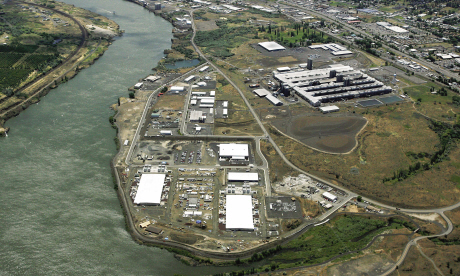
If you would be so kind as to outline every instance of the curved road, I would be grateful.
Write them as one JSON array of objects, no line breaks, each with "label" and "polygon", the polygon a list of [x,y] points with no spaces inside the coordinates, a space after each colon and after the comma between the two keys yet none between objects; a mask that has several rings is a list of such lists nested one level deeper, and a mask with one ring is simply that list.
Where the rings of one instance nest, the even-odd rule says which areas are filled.
[{"label": "curved road", "polygon": [[[191,43],[198,54],[212,67],[218,72],[231,84],[235,87],[247,106],[260,127],[263,130],[264,136],[251,137],[256,140],[256,149],[263,161],[266,183],[269,183],[268,170],[268,163],[260,149],[260,139],[267,139],[272,145],[276,151],[286,164],[292,168],[316,180],[327,184],[335,188],[346,192],[348,195],[344,203],[358,195],[350,191],[302,170],[289,161],[271,137],[239,87],[224,73],[205,56],[197,46],[194,41],[196,31],[196,27],[193,18],[193,11],[191,11],[192,26],[193,32]],[[453,224],[443,212],[460,207],[460,202],[451,206],[429,209],[400,209],[368,198],[364,198],[365,200],[382,207],[392,210],[408,213],[437,213],[445,220],[448,226],[444,232],[436,235],[416,237],[407,244],[401,256],[394,266],[382,275],[389,275],[398,266],[402,264],[411,246],[416,245],[419,240],[427,238],[443,236],[449,234],[453,229]],[[132,233],[133,237],[147,242],[151,242],[188,250],[203,256],[214,256],[218,255],[223,258],[234,259],[241,255],[248,256],[254,252],[258,252],[267,248],[274,246],[276,242],[265,244],[263,246],[242,252],[236,253],[227,253],[223,254],[219,253],[207,252],[197,248],[170,241],[167,244],[149,239],[138,233],[133,223],[131,216],[127,215],[128,222],[133,230]],[[145,117],[152,97],[163,87],[199,69],[199,66],[186,74],[160,87],[151,94],[148,100],[137,129],[132,143],[125,160],[126,164],[130,164],[129,160],[136,143],[139,138],[139,133],[145,121]],[[299,235],[305,231],[310,227],[315,227],[311,223],[304,223],[298,230],[282,239],[283,242]],[[129,210],[123,191],[121,197],[126,210]],[[325,222],[331,213],[329,211],[326,215],[321,217],[317,222],[321,221]],[[115,170],[120,192],[122,189],[116,169]],[[267,184],[267,195],[271,194],[271,187]],[[228,138],[234,136],[225,136],[221,135],[216,137],[223,137]],[[337,210],[342,205],[338,205],[333,211]],[[203,135],[189,135],[196,137],[200,137]]]}]

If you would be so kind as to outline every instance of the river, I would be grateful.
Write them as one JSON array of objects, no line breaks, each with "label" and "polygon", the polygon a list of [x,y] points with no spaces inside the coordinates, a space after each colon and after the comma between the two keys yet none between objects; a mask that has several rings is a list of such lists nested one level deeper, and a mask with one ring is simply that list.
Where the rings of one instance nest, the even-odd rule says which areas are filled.
[{"label": "river", "polygon": [[53,90],[39,102],[6,123],[11,129],[9,137],[0,139],[0,253],[0,274],[7,275],[199,275],[223,272],[231,268],[201,267],[189,267],[176,260],[171,253],[157,248],[138,245],[131,238],[125,229],[125,222],[119,202],[113,187],[109,162],[116,152],[113,140],[115,133],[107,119],[114,113],[108,107],[117,101],[117,97],[129,95],[127,89],[148,73],[163,56],[163,50],[170,47],[172,25],[161,18],[130,2],[119,0],[65,0],[64,2],[85,8],[113,19],[126,31],[93,66],[80,72],[75,78]]}]

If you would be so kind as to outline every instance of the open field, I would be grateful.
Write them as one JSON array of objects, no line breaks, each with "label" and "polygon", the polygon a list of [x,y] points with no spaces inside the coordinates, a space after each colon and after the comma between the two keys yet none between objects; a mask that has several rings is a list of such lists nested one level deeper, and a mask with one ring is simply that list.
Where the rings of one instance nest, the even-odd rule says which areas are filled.
[{"label": "open field", "polygon": [[263,133],[259,126],[249,111],[234,110],[229,112],[229,116],[225,119],[215,119],[214,124],[214,135],[230,135],[251,136],[255,136],[262,135]]},{"label": "open field", "polygon": [[217,75],[217,85],[216,100],[221,101],[229,101],[228,118],[222,119],[215,119],[214,124],[214,135],[240,135],[244,136],[251,135],[260,135],[263,133],[244,102],[237,90],[220,75]]},{"label": "open field", "polygon": [[155,103],[154,108],[157,109],[182,110],[184,106],[184,96],[180,95],[166,94],[162,96],[161,96],[157,102]]},{"label": "open field", "polygon": [[[389,202],[403,206],[419,206],[417,207],[448,205],[457,202],[457,198],[460,191],[456,182],[451,181],[460,158],[460,150],[456,144],[451,151],[448,159],[437,164],[433,168],[418,173],[403,180],[389,183],[382,180],[386,177],[391,177],[397,170],[404,169],[418,162],[427,162],[432,154],[437,150],[436,146],[439,142],[438,136],[429,128],[430,122],[414,111],[410,103],[390,106],[383,106],[365,110],[363,114],[368,121],[368,125],[358,136],[358,146],[352,153],[345,155],[330,155],[313,150],[281,134],[273,128],[268,126],[273,138],[280,148],[291,162],[300,168],[316,175],[327,178],[356,192],[385,202]],[[414,152],[418,158],[412,157]]]},{"label": "open field", "polygon": [[313,116],[304,115],[284,120],[277,120],[272,123],[276,128],[291,137],[309,146],[322,151],[333,153],[346,153],[352,150],[357,145],[356,136],[366,124],[366,120],[364,118],[355,116],[346,116],[342,117],[334,116]]},{"label": "open field", "polygon": [[[431,82],[424,85],[419,85],[407,87],[402,90],[409,95],[414,102],[419,102],[414,106],[418,111],[427,116],[437,120],[455,122],[456,117],[460,112],[460,106],[452,104],[452,96],[457,95],[457,94],[450,91],[451,90],[446,89],[446,95],[442,96],[440,92],[441,86],[437,84]],[[431,93],[433,92],[438,92],[435,94]]]},{"label": "open field", "polygon": [[277,153],[271,144],[265,141],[260,141],[260,147],[262,152],[268,161],[270,181],[273,182],[281,181],[285,176],[292,175],[298,175],[298,172],[285,164],[285,163]]}]

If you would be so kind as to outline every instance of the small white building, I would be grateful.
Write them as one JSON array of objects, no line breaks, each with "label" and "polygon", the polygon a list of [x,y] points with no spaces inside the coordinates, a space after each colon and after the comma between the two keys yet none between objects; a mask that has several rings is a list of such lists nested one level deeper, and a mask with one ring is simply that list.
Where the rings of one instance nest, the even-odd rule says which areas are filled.
[{"label": "small white building", "polygon": [[335,202],[337,200],[337,196],[334,195],[328,192],[326,192],[322,194],[323,198],[324,198],[333,202]]},{"label": "small white building", "polygon": [[174,93],[182,92],[186,89],[182,86],[172,86],[170,89],[170,91]]},{"label": "small white building", "polygon": [[165,135],[172,135],[172,131],[170,130],[160,130],[160,134],[164,136]]},{"label": "small white building", "polygon": [[196,76],[192,75],[188,77],[183,81],[188,82],[189,82],[195,79],[195,77]]},{"label": "small white building", "polygon": [[202,67],[199,71],[199,72],[203,72],[207,70],[209,67],[210,66],[206,66]]},{"label": "small white building", "polygon": [[338,107],[334,105],[330,106],[327,106],[318,108],[323,112],[321,113],[328,113],[335,112],[339,111],[339,107]]},{"label": "small white building", "polygon": [[141,82],[139,83],[138,83],[134,85],[134,89],[139,89],[143,87],[143,83]]}]

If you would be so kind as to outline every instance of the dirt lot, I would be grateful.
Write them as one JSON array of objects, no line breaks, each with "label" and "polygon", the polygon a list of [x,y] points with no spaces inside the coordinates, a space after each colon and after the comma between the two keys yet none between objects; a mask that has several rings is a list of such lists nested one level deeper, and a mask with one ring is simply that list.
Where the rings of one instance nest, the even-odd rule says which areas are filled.
[{"label": "dirt lot", "polygon": [[285,120],[279,120],[272,123],[277,129],[303,143],[318,150],[333,153],[346,153],[354,149],[357,144],[356,136],[366,124],[366,119],[361,117],[353,116],[313,116],[303,115]]},{"label": "dirt lot", "polygon": [[381,275],[381,273],[389,269],[394,263],[391,259],[388,259],[385,255],[375,254],[367,255],[360,258],[341,263],[337,265],[329,267],[327,270],[327,275],[335,276],[344,275]]},{"label": "dirt lot", "polygon": [[182,110],[184,107],[184,103],[185,99],[184,96],[180,95],[164,94],[166,95],[161,96],[154,106],[155,109],[170,110]]}]

